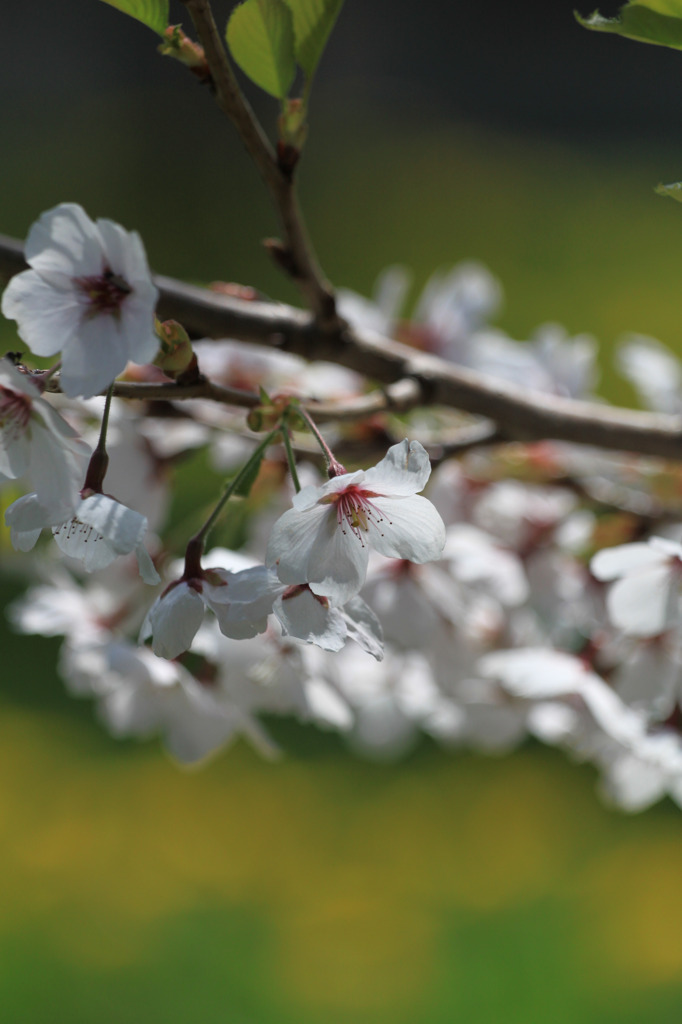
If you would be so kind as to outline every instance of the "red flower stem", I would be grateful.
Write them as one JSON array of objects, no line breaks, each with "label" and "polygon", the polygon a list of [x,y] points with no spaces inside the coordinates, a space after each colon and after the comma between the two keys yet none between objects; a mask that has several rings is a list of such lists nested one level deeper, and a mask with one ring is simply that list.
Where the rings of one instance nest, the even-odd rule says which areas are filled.
[{"label": "red flower stem", "polygon": [[335,457],[307,410],[302,406],[298,406],[296,410],[306,424],[318,443],[324,455],[327,465],[327,473],[330,478],[345,474],[347,470]]}]

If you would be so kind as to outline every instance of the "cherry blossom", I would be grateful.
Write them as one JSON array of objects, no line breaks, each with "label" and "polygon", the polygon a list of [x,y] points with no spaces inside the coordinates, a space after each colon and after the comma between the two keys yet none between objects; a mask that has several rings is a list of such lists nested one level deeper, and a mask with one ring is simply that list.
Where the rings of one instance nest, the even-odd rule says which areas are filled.
[{"label": "cherry blossom", "polygon": [[277,750],[260,723],[227,695],[200,681],[181,665],[155,656],[148,648],[135,646],[123,640],[110,637],[102,640],[68,641],[60,656],[60,671],[76,696],[95,696],[99,714],[113,736],[144,738],[159,734],[168,752],[181,763],[192,764],[205,759],[241,734],[248,736],[261,753],[272,756]]},{"label": "cherry blossom", "polygon": [[419,442],[406,440],[390,448],[386,456],[373,468],[335,476],[320,487],[306,486],[293,498],[293,506],[274,525],[266,555],[266,564],[276,566],[280,581],[290,584],[309,583],[312,591],[343,604],[361,589],[367,570],[370,543],[381,555],[422,563],[438,559],[445,543],[445,526],[432,504],[416,493],[423,489],[431,472],[427,452]]},{"label": "cherry blossom", "polygon": [[660,537],[650,537],[648,543],[632,543],[605,549],[595,555],[591,563],[591,571],[598,580],[606,582],[617,580],[607,595],[607,610],[614,625],[628,634],[639,637],[651,637],[677,627],[680,622],[680,608],[679,591],[682,578],[682,544]]},{"label": "cherry blossom", "polygon": [[186,578],[173,581],[156,600],[149,610],[140,633],[140,641],[151,638],[153,652],[160,657],[174,659],[190,648],[193,640],[203,621],[206,608],[210,608],[216,615],[222,629],[229,602],[228,582],[231,575],[228,570],[218,568],[199,571]]},{"label": "cherry blossom", "polygon": [[[167,658],[175,658],[190,647],[208,608],[214,612],[221,632],[232,639],[249,639],[267,630],[269,614],[275,615],[285,635],[302,642],[315,644],[328,651],[339,651],[350,638],[376,658],[381,658],[383,650],[381,626],[375,615],[362,599],[356,597],[343,607],[337,607],[327,598],[313,593],[307,584],[292,586],[283,585],[273,570],[261,565],[234,571],[219,567],[199,570],[170,584],[149,611],[142,628],[141,640],[151,638],[153,652]],[[233,565],[240,560],[231,552],[225,552],[225,562]],[[211,552],[213,563],[219,556],[219,548]]]},{"label": "cherry blossom", "polygon": [[326,666],[337,657],[316,646],[293,644],[275,628],[268,630],[264,636],[238,641],[227,637],[219,630],[217,620],[206,620],[197,635],[192,651],[204,657],[214,670],[213,676],[216,698],[222,693],[231,701],[251,715],[259,713],[294,716],[302,722],[313,721],[324,727],[345,731],[353,725],[353,714],[347,701],[330,679]]},{"label": "cherry blossom", "polygon": [[42,398],[35,382],[5,359],[0,361],[0,479],[15,479],[27,474],[40,501],[57,522],[75,508],[77,489],[82,485],[90,452],[89,447],[50,404]]},{"label": "cherry blossom", "polygon": [[633,384],[644,404],[655,411],[672,414],[679,414],[682,409],[682,365],[677,357],[667,348],[654,338],[636,334],[629,334],[624,337],[617,353],[617,366],[621,373]]},{"label": "cherry blossom", "polygon": [[398,317],[411,282],[411,276],[405,267],[394,265],[384,269],[375,282],[372,298],[368,299],[348,289],[342,288],[337,289],[337,304],[340,315],[355,327],[388,336],[392,335],[397,325]]},{"label": "cherry blossom", "polygon": [[502,303],[502,287],[485,266],[473,261],[464,261],[447,270],[434,273],[427,283],[419,299],[414,317],[417,323],[416,330],[426,335],[426,347],[435,350],[454,362],[469,366],[475,347],[474,336],[500,308]]},{"label": "cherry blossom", "polygon": [[153,359],[159,346],[154,329],[154,312],[158,293],[152,281],[141,239],[135,232],[128,232],[110,220],[103,219],[93,222],[78,204],[64,203],[44,213],[28,232],[24,254],[31,268],[13,277],[2,296],[2,314],[17,321],[19,335],[36,355],[49,356],[62,352],[61,387],[67,395],[90,397],[104,390],[125,368],[128,361],[147,363]]},{"label": "cherry blossom", "polygon": [[29,551],[34,547],[43,528],[51,527],[56,542],[63,553],[80,561],[87,572],[103,569],[119,557],[135,553],[140,573],[145,582],[152,585],[161,581],[144,544],[144,539],[147,529],[147,518],[107,495],[96,493],[84,497],[76,505],[75,514],[55,524],[51,515],[35,494],[26,495],[14,502],[5,512],[5,522],[10,528],[10,539],[16,550]]}]

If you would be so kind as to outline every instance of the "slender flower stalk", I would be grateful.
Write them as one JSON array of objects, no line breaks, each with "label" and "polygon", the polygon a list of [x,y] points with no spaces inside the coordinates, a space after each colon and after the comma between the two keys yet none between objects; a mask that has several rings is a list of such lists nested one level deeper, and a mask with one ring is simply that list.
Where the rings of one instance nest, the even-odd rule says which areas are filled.
[{"label": "slender flower stalk", "polygon": [[298,411],[319,445],[324,455],[327,465],[327,473],[330,478],[342,475],[347,472],[346,468],[336,459],[324,438],[309,413],[302,407],[298,407]]},{"label": "slender flower stalk", "polygon": [[287,425],[283,424],[281,431],[282,439],[292,480],[296,493],[300,492],[301,488],[296,466],[295,458],[291,443],[291,439],[289,429]]},{"label": "slender flower stalk", "polygon": [[271,431],[256,448],[249,459],[242,468],[226,487],[220,499],[204,524],[188,544],[196,543],[200,544],[202,550],[208,535],[218,518],[222,510],[228,501],[237,491],[247,478],[252,469],[260,460],[266,450],[280,432],[280,424]]}]

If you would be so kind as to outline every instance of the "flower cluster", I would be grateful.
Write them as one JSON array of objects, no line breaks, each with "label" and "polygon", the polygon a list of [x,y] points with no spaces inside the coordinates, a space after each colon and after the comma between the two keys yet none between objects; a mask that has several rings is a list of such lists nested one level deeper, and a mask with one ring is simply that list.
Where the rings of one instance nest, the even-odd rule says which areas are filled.
[{"label": "flower cluster", "polygon": [[[291,436],[300,448],[301,419],[290,396],[356,400],[365,386],[357,373],[231,342],[199,342],[193,350],[205,380],[262,393],[275,426],[262,442],[245,428],[243,411],[202,398],[138,411],[111,398],[110,385],[133,361],[137,379],[159,381],[154,313],[157,295],[139,238],[105,219],[93,223],[79,206],[67,203],[43,215],[30,231],[25,250],[30,269],[11,279],[1,306],[35,356],[60,356],[60,363],[43,372],[0,361],[0,484],[27,487],[4,514],[14,549],[34,554],[35,582],[10,611],[18,631],[64,637],[58,668],[72,694],[94,699],[103,722],[115,736],[160,736],[175,759],[194,763],[243,735],[267,755],[277,751],[260,715],[287,715],[344,733],[354,748],[375,757],[397,756],[424,733],[445,744],[502,753],[531,735],[597,765],[606,796],[629,810],[640,809],[666,794],[682,804],[682,522],[680,470],[666,463],[548,442],[479,448],[430,470],[429,441],[452,426],[452,415],[437,409],[399,422],[388,415],[324,434],[306,420],[323,454],[325,477],[314,460],[294,461]],[[400,316],[408,278],[399,267],[383,273],[373,301],[341,291],[341,315],[364,330],[385,332],[481,373],[556,395],[586,397],[596,387],[595,344],[587,335],[569,339],[557,325],[544,326],[522,344],[489,325],[501,302],[501,287],[484,268],[470,262],[432,278],[408,322]],[[679,413],[682,366],[654,340],[631,335],[619,350],[618,364],[650,408]],[[171,500],[180,456],[194,453],[208,479],[229,473],[227,489],[198,531],[196,510]],[[385,451],[371,467],[346,469],[331,452],[338,441]],[[221,517],[233,524],[220,535],[231,544],[207,549],[207,537]],[[41,531],[51,531],[55,544],[43,544]]]}]

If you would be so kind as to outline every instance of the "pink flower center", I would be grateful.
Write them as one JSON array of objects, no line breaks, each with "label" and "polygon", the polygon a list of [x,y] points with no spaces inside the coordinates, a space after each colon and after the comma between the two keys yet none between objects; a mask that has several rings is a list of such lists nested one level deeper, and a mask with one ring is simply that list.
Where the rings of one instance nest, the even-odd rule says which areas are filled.
[{"label": "pink flower center", "polygon": [[101,314],[118,317],[120,313],[120,308],[126,296],[130,294],[132,290],[125,280],[116,274],[107,266],[100,275],[76,278],[75,283],[87,301],[87,317],[94,317]]},{"label": "pink flower center", "polygon": [[12,437],[18,437],[26,428],[30,420],[32,404],[30,397],[18,391],[0,386],[0,429],[7,429]]},{"label": "pink flower center", "polygon": [[384,517],[381,511],[371,499],[379,495],[375,492],[367,491],[356,485],[351,485],[344,490],[336,494],[330,495],[326,500],[336,505],[337,521],[344,534],[348,529],[364,544],[363,533],[367,533],[371,521],[378,528],[384,521]]}]

